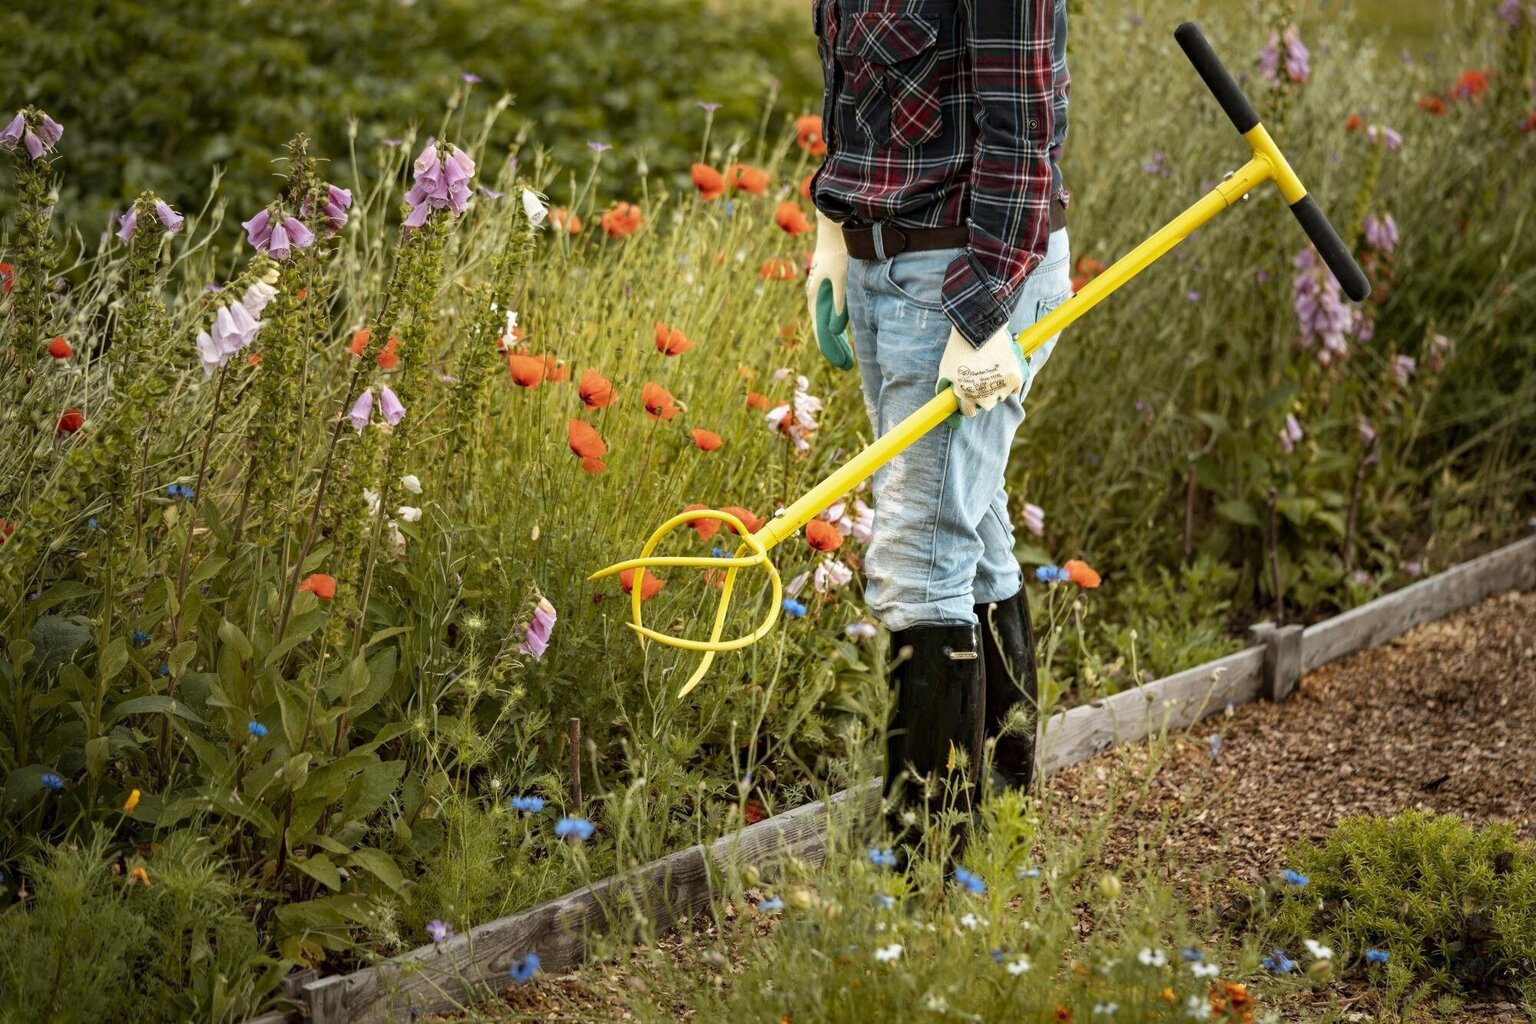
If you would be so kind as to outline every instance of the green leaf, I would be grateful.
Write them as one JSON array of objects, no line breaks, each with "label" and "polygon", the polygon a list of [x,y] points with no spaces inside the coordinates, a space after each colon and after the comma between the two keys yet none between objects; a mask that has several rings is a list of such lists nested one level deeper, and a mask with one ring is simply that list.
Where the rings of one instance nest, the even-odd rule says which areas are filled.
[{"label": "green leaf", "polygon": [[165,714],[175,716],[197,724],[207,724],[188,705],[164,694],[155,694],[128,699],[115,706],[107,717],[107,722],[111,724],[129,715],[138,714]]},{"label": "green leaf", "polygon": [[218,574],[229,562],[228,557],[218,556],[210,556],[200,561],[189,577],[189,583],[194,586],[206,582]]},{"label": "green leaf", "polygon": [[397,790],[406,768],[406,762],[402,760],[372,763],[350,782],[343,797],[340,817],[343,822],[366,819],[381,807]]},{"label": "green leaf", "polygon": [[121,636],[111,640],[99,660],[99,673],[102,684],[107,684],[117,677],[128,664],[129,658],[127,638]]},{"label": "green leaf", "polygon": [[178,679],[183,674],[197,652],[197,645],[195,641],[189,639],[181,642],[173,649],[168,659],[171,676]]},{"label": "green leaf", "polygon": [[333,891],[340,891],[341,881],[338,868],[326,853],[315,853],[303,859],[294,858],[291,862],[295,868],[320,882]]},{"label": "green leaf", "polygon": [[252,644],[238,626],[226,619],[221,619],[218,629],[218,637],[226,645],[234,648],[238,653],[241,659],[249,661],[252,656],[253,652]]},{"label": "green leaf", "polygon": [[1217,513],[1229,521],[1246,526],[1257,527],[1261,525],[1261,521],[1251,504],[1242,500],[1231,500],[1220,503],[1216,507]]},{"label": "green leaf", "polygon": [[353,866],[360,867],[376,877],[390,889],[398,894],[405,891],[405,878],[392,857],[383,851],[375,848],[364,847],[353,852],[351,862]]},{"label": "green leaf", "polygon": [[1201,411],[1194,414],[1196,418],[1209,429],[1214,437],[1221,437],[1229,432],[1229,426],[1227,420],[1219,414],[1206,411]]},{"label": "green leaf", "polygon": [[105,735],[92,738],[85,743],[85,755],[87,772],[94,778],[100,778],[110,756],[110,737]]},{"label": "green leaf", "polygon": [[49,615],[40,617],[34,624],[29,636],[33,651],[27,667],[29,672],[44,675],[49,674],[71,660],[78,651],[91,641],[90,621],[82,617]]},{"label": "green leaf", "polygon": [[95,592],[90,586],[76,581],[62,581],[48,588],[32,604],[33,613],[39,615],[57,606],[70,602],[94,596]]},{"label": "green leaf", "polygon": [[389,647],[375,654],[367,663],[369,678],[366,688],[351,701],[350,712],[354,719],[374,707],[388,691],[394,680],[398,653],[397,648]]},{"label": "green leaf", "polygon": [[1042,547],[1023,541],[1015,542],[1014,555],[1016,560],[1025,565],[1049,565],[1054,564],[1054,559]]}]

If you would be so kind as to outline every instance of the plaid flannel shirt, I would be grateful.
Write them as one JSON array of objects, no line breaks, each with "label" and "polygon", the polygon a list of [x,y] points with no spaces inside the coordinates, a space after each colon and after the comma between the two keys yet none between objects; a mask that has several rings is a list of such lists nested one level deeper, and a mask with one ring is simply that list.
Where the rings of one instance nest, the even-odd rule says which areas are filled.
[{"label": "plaid flannel shirt", "polygon": [[829,154],[813,178],[811,193],[815,206],[836,222],[868,225],[881,220],[897,227],[931,228],[967,224],[969,247],[946,270],[941,299],[949,320],[977,347],[1007,323],[1018,288],[1043,257],[1048,243],[1051,199],[1067,199],[1057,164],[1065,138],[1070,81],[1066,64],[1067,0],[813,0],[813,13],[825,83],[822,130]]}]

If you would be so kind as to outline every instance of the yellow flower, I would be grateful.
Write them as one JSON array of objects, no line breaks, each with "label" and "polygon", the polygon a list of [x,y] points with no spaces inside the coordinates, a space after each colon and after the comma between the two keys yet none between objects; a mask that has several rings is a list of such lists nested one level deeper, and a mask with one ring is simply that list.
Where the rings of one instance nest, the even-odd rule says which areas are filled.
[{"label": "yellow flower", "polygon": [[123,806],[123,813],[127,814],[133,812],[138,805],[140,799],[141,793],[139,789],[135,788],[130,793],[126,799]]},{"label": "yellow flower", "polygon": [[141,864],[132,868],[128,874],[128,885],[141,884],[147,886],[151,884],[146,870]]}]

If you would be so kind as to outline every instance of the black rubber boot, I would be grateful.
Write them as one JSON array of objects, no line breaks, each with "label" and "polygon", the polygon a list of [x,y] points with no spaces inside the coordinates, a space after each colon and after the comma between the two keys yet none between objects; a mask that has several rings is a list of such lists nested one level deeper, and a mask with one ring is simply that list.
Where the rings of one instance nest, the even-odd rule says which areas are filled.
[{"label": "black rubber boot", "polygon": [[[982,769],[984,692],[977,626],[920,626],[892,633],[890,677],[896,709],[887,734],[884,790],[887,802],[887,820],[900,863],[907,863],[902,847],[913,845],[921,838],[925,821],[947,809],[960,813],[960,822],[951,834],[949,858],[957,858],[964,841],[964,826],[975,803],[972,781]],[[953,758],[957,770],[948,771]]]},{"label": "black rubber boot", "polygon": [[[1014,787],[1027,791],[1034,778],[1036,750],[1035,746],[1038,694],[1034,643],[1027,595],[1022,591],[1013,597],[999,602],[975,606],[980,626],[985,682],[984,736],[993,744],[990,782],[996,787]],[[1027,723],[1016,724],[1005,732],[1004,728],[1016,705],[1028,715]]]}]

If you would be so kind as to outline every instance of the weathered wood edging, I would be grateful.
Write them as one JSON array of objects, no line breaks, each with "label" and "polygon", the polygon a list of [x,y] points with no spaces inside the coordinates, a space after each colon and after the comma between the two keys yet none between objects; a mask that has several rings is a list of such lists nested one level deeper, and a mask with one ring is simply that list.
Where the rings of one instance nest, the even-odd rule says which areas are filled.
[{"label": "weathered wood edging", "polygon": [[[604,879],[552,901],[479,926],[439,946],[426,946],[349,975],[318,978],[311,972],[295,973],[283,987],[300,1009],[267,1013],[246,1024],[368,1024],[412,1021],[414,1014],[454,1009],[502,986],[511,964],[529,950],[537,951],[545,971],[561,971],[583,961],[588,937],[608,931],[618,922],[642,914],[664,929],[709,905],[725,867],[793,855],[817,863],[823,858],[828,814],[865,814],[878,806],[878,778],[759,822],[705,846],[695,845],[630,872]],[[1331,661],[1384,643],[1419,624],[1449,615],[1499,592],[1536,589],[1536,538],[1535,534],[1309,627],[1259,625],[1252,630],[1255,646],[1131,690],[1050,716],[1042,728],[1041,769],[1047,775],[1113,747],[1186,727],[1228,707],[1261,698],[1284,699],[1297,688],[1301,675]]]}]

